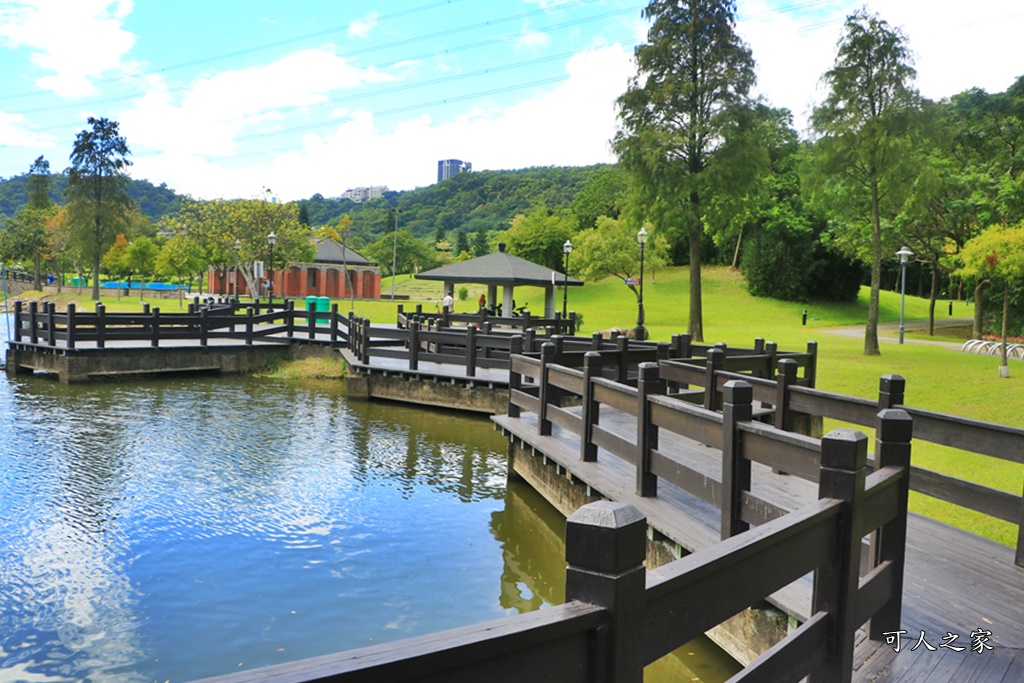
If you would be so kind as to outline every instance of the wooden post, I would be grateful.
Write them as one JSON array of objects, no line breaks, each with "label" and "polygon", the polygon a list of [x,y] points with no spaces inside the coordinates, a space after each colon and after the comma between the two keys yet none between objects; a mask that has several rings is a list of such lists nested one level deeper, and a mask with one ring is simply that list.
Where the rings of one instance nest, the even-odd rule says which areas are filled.
[{"label": "wooden post", "polygon": [[20,342],[21,338],[22,320],[21,320],[23,304],[20,300],[14,301],[14,319],[15,325],[13,333],[13,342]]},{"label": "wooden post", "polygon": [[[765,342],[764,338],[759,337],[755,338],[753,347],[754,355],[765,355]],[[752,376],[760,378],[766,378],[769,374],[774,366],[772,363],[766,363],[765,368],[752,371]]]},{"label": "wooden post", "polygon": [[317,312],[314,305],[314,310],[307,310],[308,336],[308,340],[315,340],[316,336]]},{"label": "wooden post", "polygon": [[521,414],[521,409],[513,403],[513,392],[521,390],[522,380],[522,376],[518,373],[511,370],[513,356],[522,355],[523,339],[521,336],[511,336],[509,339],[509,362],[510,366],[509,385],[509,401],[507,413],[509,417],[518,418]]},{"label": "wooden post", "polygon": [[594,332],[591,336],[591,350],[596,351],[602,350],[603,338],[600,332]]},{"label": "wooden post", "polygon": [[399,303],[397,306],[397,328],[402,329],[407,326],[408,320],[404,313],[404,304]]},{"label": "wooden post", "polygon": [[651,461],[651,451],[658,448],[658,428],[651,422],[651,408],[648,396],[665,394],[665,385],[659,376],[659,367],[657,363],[644,362],[638,365],[637,443],[636,482],[637,495],[645,497],[653,497],[657,495],[657,477],[650,471]]},{"label": "wooden post", "polygon": [[775,427],[780,430],[793,431],[793,416],[788,406],[787,391],[789,387],[795,384],[797,376],[798,364],[792,359],[784,358],[778,362],[778,372],[776,378]]},{"label": "wooden post", "polygon": [[673,335],[672,340],[673,347],[672,358],[681,359],[692,358],[692,335],[688,333]]},{"label": "wooden post", "polygon": [[584,354],[583,377],[581,448],[581,460],[590,462],[597,461],[597,446],[593,441],[594,426],[599,424],[600,414],[600,405],[594,398],[594,387],[592,379],[602,377],[602,357],[600,353],[595,351],[589,351]]},{"label": "wooden post", "polygon": [[68,304],[66,317],[67,319],[66,338],[67,349],[74,349],[76,342],[76,304],[72,302]]},{"label": "wooden post", "polygon": [[1024,491],[1022,491],[1020,511],[1018,522],[1018,534],[1015,558],[1015,565],[1024,568]]},{"label": "wooden post", "polygon": [[523,351],[526,353],[534,352],[536,336],[536,331],[532,328],[528,328],[523,331],[523,337],[524,341],[523,346]]},{"label": "wooden post", "polygon": [[37,319],[38,309],[38,301],[30,301],[29,306],[30,332],[30,343],[34,345],[38,343],[38,323]]},{"label": "wooden post", "polygon": [[626,384],[628,379],[628,369],[627,356],[629,349],[629,340],[625,335],[614,337],[616,354],[617,366],[616,381],[622,384]]},{"label": "wooden post", "polygon": [[882,409],[877,416],[875,456],[876,454],[876,468],[895,467],[904,469],[904,475],[899,485],[899,499],[897,516],[878,530],[873,539],[873,567],[887,561],[891,563],[892,587],[892,598],[871,618],[869,630],[870,639],[878,641],[885,640],[884,632],[898,630],[900,626],[905,560],[905,550],[913,420],[904,410]]},{"label": "wooden post", "polygon": [[806,386],[814,389],[816,381],[817,353],[817,342],[813,341],[807,342],[807,352],[809,356],[808,363],[805,372],[805,377],[807,382]]},{"label": "wooden post", "polygon": [[546,341],[541,347],[540,354],[541,367],[540,369],[538,434],[542,436],[551,436],[552,424],[547,418],[549,400],[552,389],[548,380],[547,364],[554,362],[555,354],[555,343]]},{"label": "wooden post", "polygon": [[370,362],[370,320],[364,317],[360,322],[361,335],[360,356],[360,362],[368,365]]},{"label": "wooden post", "polygon": [[250,346],[253,345],[254,309],[250,307],[246,309],[246,321],[245,344]]},{"label": "wooden post", "polygon": [[906,381],[902,376],[889,374],[881,376],[879,384],[879,389],[878,406],[879,410],[894,408],[899,405],[903,405],[905,400],[905,391]]},{"label": "wooden post", "polygon": [[418,370],[418,365],[420,349],[420,329],[421,323],[415,316],[408,324],[409,334],[409,370]]},{"label": "wooden post", "polygon": [[642,619],[645,602],[646,572],[643,563],[646,553],[646,519],[637,509],[627,504],[608,501],[599,501],[581,507],[566,520],[566,601],[577,601],[601,606],[607,610],[608,622],[594,651],[596,659],[591,670],[601,673],[606,683],[641,683],[644,677],[639,644],[643,634]]},{"label": "wooden post", "polygon": [[152,311],[153,321],[152,319],[151,340],[150,339],[151,347],[156,348],[159,346],[160,330],[160,307],[155,307]]},{"label": "wooden post", "polygon": [[465,338],[466,342],[465,356],[466,372],[467,377],[475,377],[476,371],[476,360],[477,356],[476,341],[476,328],[471,324],[467,325]]},{"label": "wooden post", "polygon": [[330,342],[331,348],[335,348],[337,345],[339,334],[339,324],[338,303],[332,303],[330,313]]},{"label": "wooden post", "polygon": [[716,374],[723,369],[725,358],[725,351],[720,348],[716,347],[708,350],[706,360],[706,372],[704,402],[704,408],[708,410],[717,410],[720,406],[720,402],[716,386]]},{"label": "wooden post", "polygon": [[105,315],[105,305],[101,303],[97,302],[96,306],[97,324],[96,322],[97,344],[97,348],[105,348],[105,343],[106,324]]},{"label": "wooden post", "polygon": [[569,311],[569,328],[568,332],[569,336],[575,336],[577,328],[577,315],[575,311]]},{"label": "wooden post", "polygon": [[739,422],[749,422],[752,417],[752,387],[748,382],[740,380],[730,380],[723,386],[722,469],[721,479],[722,485],[721,536],[723,540],[748,530],[749,524],[741,519],[743,492],[749,491],[751,486],[751,461],[744,456],[741,436],[738,430]]},{"label": "wooden post", "polygon": [[810,683],[848,683],[852,680],[854,643],[857,627],[856,595],[858,590],[861,543],[860,531],[864,515],[864,492],[867,473],[867,437],[858,431],[838,428],[826,435],[821,441],[821,464],[819,480],[819,498],[841,499],[845,501],[842,511],[835,520],[834,552],[828,563],[815,572],[811,614],[824,610],[829,613],[829,627],[831,631],[824,660],[809,676]]},{"label": "wooden post", "polygon": [[209,320],[209,307],[203,307],[200,312],[200,346],[205,348],[208,344]]},{"label": "wooden post", "polygon": [[47,302],[46,307],[47,344],[52,347],[56,345],[55,322],[55,317],[56,305],[52,302]]},{"label": "wooden post", "polygon": [[766,365],[768,369],[766,376],[766,378],[771,379],[772,375],[777,363],[776,359],[777,357],[777,342],[770,341],[765,343],[765,350],[764,352],[768,357]]}]

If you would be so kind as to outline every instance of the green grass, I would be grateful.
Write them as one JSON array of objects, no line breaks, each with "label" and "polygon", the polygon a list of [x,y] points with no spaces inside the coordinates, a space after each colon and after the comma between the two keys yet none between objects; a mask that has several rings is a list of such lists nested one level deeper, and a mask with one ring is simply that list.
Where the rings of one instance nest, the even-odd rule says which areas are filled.
[{"label": "green grass", "polygon": [[[703,270],[704,340],[749,348],[756,336],[777,342],[782,349],[803,348],[810,339],[819,343],[818,388],[866,398],[876,398],[881,374],[898,374],[907,379],[907,403],[916,407],[1024,428],[1024,414],[1019,410],[1024,363],[1011,360],[1011,378],[998,377],[998,358],[957,353],[938,346],[910,343],[911,339],[932,339],[923,334],[908,334],[904,346],[882,338],[880,356],[863,356],[863,333],[845,337],[830,332],[830,328],[865,324],[868,290],[862,287],[858,301],[844,304],[786,302],[752,297],[746,292],[740,274],[727,268],[716,267]],[[1020,495],[1024,478],[1024,465],[918,442],[913,449],[914,464]],[[644,289],[647,326],[654,340],[669,340],[672,334],[686,331],[688,316],[688,268],[658,268],[655,283],[647,282]],[[631,327],[636,323],[636,298],[620,280],[608,279],[569,290],[569,309],[584,313],[585,333],[612,327]],[[407,276],[396,277],[395,294],[409,296],[409,300],[390,302],[390,278],[384,278],[381,301],[355,301],[355,313],[379,323],[395,322],[397,302],[411,309],[418,303],[427,311],[436,311],[441,300],[441,283],[414,280]],[[1014,544],[1017,532],[1014,526],[916,494],[911,499],[911,509],[1009,545]],[[900,294],[883,290],[880,299],[880,319],[882,323],[899,321]],[[516,301],[538,315],[543,312],[544,297],[542,288],[517,288]],[[905,314],[908,321],[927,318],[928,300],[908,295]],[[473,311],[484,286],[470,287],[467,301],[456,301],[456,312]],[[119,306],[113,298],[104,298],[109,310],[138,310],[138,299],[123,299]],[[177,301],[153,299],[150,303],[168,312],[177,310]],[[955,317],[971,317],[974,311],[962,302],[954,302]],[[73,299],[92,310],[87,296],[75,298],[64,294],[60,306]],[[939,321],[949,313],[945,305],[938,307]],[[808,309],[808,325],[801,325],[802,310]],[[349,301],[339,301],[339,311],[348,312]],[[841,425],[827,421],[826,430]]]}]

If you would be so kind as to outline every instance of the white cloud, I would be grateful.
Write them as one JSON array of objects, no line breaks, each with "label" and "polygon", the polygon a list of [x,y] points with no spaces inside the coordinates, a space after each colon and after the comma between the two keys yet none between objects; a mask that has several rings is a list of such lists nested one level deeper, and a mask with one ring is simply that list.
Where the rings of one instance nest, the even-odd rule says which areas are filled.
[{"label": "white cloud", "polygon": [[123,68],[122,60],[134,44],[137,36],[123,29],[122,24],[132,9],[132,0],[12,0],[0,12],[0,40],[10,48],[28,48],[32,53],[32,62],[46,74],[36,80],[37,86],[66,98],[90,96],[97,92],[93,81],[106,72]]},{"label": "white cloud", "polygon": [[133,143],[161,152],[173,152],[178,155],[226,156],[236,152],[237,136],[274,130],[287,114],[304,118],[308,116],[307,107],[328,103],[331,91],[353,88],[361,84],[391,81],[393,76],[371,69],[358,69],[326,49],[312,49],[290,55],[268,65],[226,72],[201,78],[191,84],[180,98],[168,91],[162,79],[156,76],[148,77],[147,94],[129,110],[121,114],[122,130]]},{"label": "white cloud", "polygon": [[525,51],[548,47],[551,42],[549,35],[542,32],[524,30],[515,39],[514,43],[516,50]]},{"label": "white cloud", "polygon": [[0,146],[13,147],[23,147],[33,149],[51,149],[55,144],[55,137],[40,134],[33,131],[29,122],[24,116],[0,111]]},{"label": "white cloud", "polygon": [[549,165],[582,165],[613,161],[608,142],[616,130],[615,98],[622,93],[633,70],[631,53],[618,46],[608,46],[578,54],[566,65],[567,80],[537,95],[505,108],[483,102],[451,121],[435,122],[427,112],[408,119],[375,118],[371,112],[363,110],[333,112],[348,116],[328,133],[307,133],[298,148],[279,155],[269,162],[250,163],[248,159],[210,161],[197,144],[153,157],[136,158],[133,176],[159,178],[175,189],[202,197],[251,197],[263,186],[273,187],[285,201],[304,198],[317,192],[335,197],[349,187],[381,184],[400,191],[434,183],[438,158],[461,158],[471,161],[476,169],[504,169]]},{"label": "white cloud", "polygon": [[377,11],[372,11],[363,18],[356,20],[350,23],[347,34],[349,38],[366,38],[369,34],[377,25],[378,15]]}]

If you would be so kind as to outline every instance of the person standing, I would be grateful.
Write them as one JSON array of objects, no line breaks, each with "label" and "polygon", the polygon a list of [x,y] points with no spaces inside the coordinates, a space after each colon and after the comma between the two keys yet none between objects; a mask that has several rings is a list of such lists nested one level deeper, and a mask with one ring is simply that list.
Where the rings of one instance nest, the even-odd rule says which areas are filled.
[{"label": "person standing", "polygon": [[479,299],[479,307],[478,305],[479,310],[487,309],[486,308],[487,304],[486,295],[482,293]]},{"label": "person standing", "polygon": [[442,304],[443,308],[443,312],[446,314],[451,314],[453,311],[453,304],[454,300],[450,292],[445,294]]}]

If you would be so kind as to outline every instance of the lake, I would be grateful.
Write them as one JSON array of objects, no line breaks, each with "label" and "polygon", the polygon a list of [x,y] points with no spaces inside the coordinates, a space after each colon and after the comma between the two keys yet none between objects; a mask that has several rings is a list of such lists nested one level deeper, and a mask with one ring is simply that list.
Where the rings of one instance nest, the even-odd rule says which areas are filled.
[{"label": "lake", "polygon": [[[39,377],[0,378],[0,681],[182,681],[399,639],[557,604],[564,599],[564,519],[527,486],[506,483],[505,443],[486,418],[386,403],[347,402],[338,382],[298,383],[256,378],[181,377],[163,380],[67,386]],[[723,680],[736,666],[702,642],[680,650],[648,675],[647,680]]]}]

